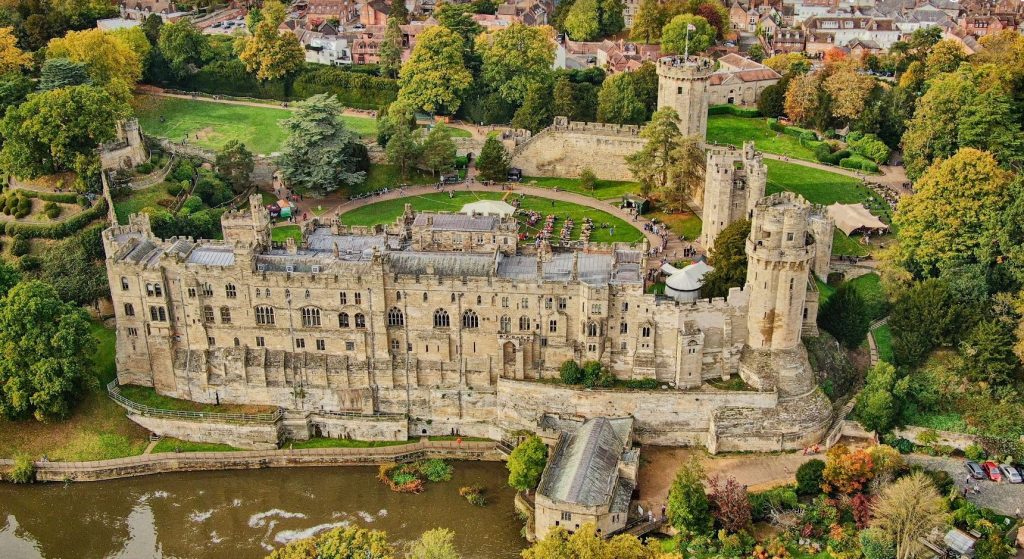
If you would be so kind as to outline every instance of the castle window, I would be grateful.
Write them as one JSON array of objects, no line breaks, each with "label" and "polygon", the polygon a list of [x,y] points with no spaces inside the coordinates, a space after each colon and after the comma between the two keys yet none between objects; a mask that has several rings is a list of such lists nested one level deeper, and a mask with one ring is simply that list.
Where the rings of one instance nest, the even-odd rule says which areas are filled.
[{"label": "castle window", "polygon": [[295,339],[295,348],[298,349],[304,349],[305,347],[305,340],[302,338],[299,338]]},{"label": "castle window", "polygon": [[558,302],[558,310],[565,310],[567,306],[567,299],[564,297],[559,297]]},{"label": "castle window", "polygon": [[509,307],[509,299],[507,296],[503,296],[502,298],[501,296],[501,305],[504,309]]},{"label": "castle window", "polygon": [[214,312],[212,306],[207,305],[203,307],[203,322],[207,324],[212,324],[214,321]]},{"label": "castle window", "polygon": [[273,307],[265,306],[259,306],[255,308],[255,314],[256,324],[261,325],[275,325],[275,316]]},{"label": "castle window", "polygon": [[400,346],[400,341],[397,339],[393,339],[390,341],[391,351],[396,354],[399,350]]},{"label": "castle window", "polygon": [[356,313],[354,316],[355,328],[365,328],[365,316],[361,313]]},{"label": "castle window", "polygon": [[423,294],[423,302],[427,302],[428,300],[428,294],[429,293],[425,292]]},{"label": "castle window", "polygon": [[443,309],[436,309],[433,315],[433,324],[434,328],[446,328],[450,327],[450,319],[448,313]]},{"label": "castle window", "polygon": [[233,343],[235,347],[239,347],[240,346],[240,342],[239,338],[235,337],[233,340]]},{"label": "castle window", "polygon": [[628,312],[629,308],[629,303],[627,302],[622,302],[622,304],[621,308],[622,312]]},{"label": "castle window", "polygon": [[808,308],[805,307],[803,310],[803,318],[805,321],[808,317]]},{"label": "castle window", "polygon": [[268,288],[265,291],[265,296],[269,298],[271,295],[271,290],[272,289]]},{"label": "castle window", "polygon": [[479,294],[477,297],[476,303],[477,305],[481,305],[482,303],[482,298]]},{"label": "castle window", "polygon": [[346,341],[345,343],[345,347],[346,351],[352,351],[356,348],[354,342],[350,341]]},{"label": "castle window", "polygon": [[123,291],[127,291],[129,290],[129,286],[128,279],[125,277],[121,277],[121,287]]},{"label": "castle window", "polygon": [[220,308],[220,315],[222,324],[231,324],[231,310],[225,306]]},{"label": "castle window", "polygon": [[677,94],[681,94],[680,95],[684,92],[681,90],[683,90],[682,86],[678,86],[677,89]]},{"label": "castle window", "polygon": [[507,333],[511,331],[511,318],[507,316],[502,316],[500,319],[500,332]]},{"label": "castle window", "polygon": [[789,289],[792,291],[794,287],[794,278],[791,278],[790,281]]},{"label": "castle window", "polygon": [[520,308],[525,309],[529,308],[529,299],[525,297],[521,299]]},{"label": "castle window", "polygon": [[643,326],[641,330],[641,335],[646,338],[651,336],[651,330],[650,326]]},{"label": "castle window", "polygon": [[265,347],[265,338],[262,336],[256,336],[255,341],[256,347]]},{"label": "castle window", "polygon": [[197,290],[193,287],[189,287],[187,291],[189,297],[191,298],[195,298],[197,294]]},{"label": "castle window", "polygon": [[591,307],[591,313],[594,314],[601,314],[603,311],[603,305],[597,303],[593,303]]},{"label": "castle window", "polygon": [[628,332],[628,323],[624,322],[620,322],[620,334],[627,334]]},{"label": "castle window", "polygon": [[226,297],[231,298],[237,298],[237,291],[235,285],[231,284],[226,284],[225,289]]},{"label": "castle window", "polygon": [[453,292],[451,295],[450,299],[451,303],[455,303],[456,301],[456,294]]},{"label": "castle window", "polygon": [[125,315],[130,317],[135,316],[134,308],[132,304],[131,303],[127,303],[125,304],[124,305],[124,313]]},{"label": "castle window", "polygon": [[530,321],[529,317],[521,316],[519,320],[519,327],[520,331],[528,331],[530,328]]},{"label": "castle window", "polygon": [[570,521],[572,518],[571,512],[568,512],[565,511],[561,512],[561,520],[564,521]]},{"label": "castle window", "polygon": [[162,285],[157,283],[152,284],[147,284],[146,287],[147,291],[147,295],[155,297],[162,297]]},{"label": "castle window", "polygon": [[347,293],[345,292],[341,292],[340,295],[340,304],[344,305],[348,304],[348,300]]},{"label": "castle window", "polygon": [[592,321],[587,323],[587,335],[590,337],[596,337],[598,334],[598,327],[596,323]]},{"label": "castle window", "polygon": [[404,316],[401,310],[397,308],[393,307],[388,312],[388,326],[404,326]]},{"label": "castle window", "polygon": [[396,293],[396,299],[397,301],[401,301],[402,297],[402,293],[399,291],[397,292]]},{"label": "castle window", "polygon": [[213,295],[213,291],[212,287],[209,283],[205,283],[202,287],[203,291],[203,295],[207,297],[212,297]]},{"label": "castle window", "polygon": [[468,329],[474,329],[479,327],[479,317],[475,312],[471,310],[466,310],[462,315],[462,327]]},{"label": "castle window", "polygon": [[309,299],[311,295],[310,291],[307,289],[306,291],[305,289],[304,295],[305,299]]},{"label": "castle window", "polygon": [[126,330],[128,337],[132,337],[133,338],[138,337],[138,332],[137,328],[131,327],[130,327],[126,329]]},{"label": "castle window", "polygon": [[161,322],[166,321],[166,309],[162,306],[151,306],[150,309],[151,321],[159,321]]},{"label": "castle window", "polygon": [[317,339],[316,342],[316,349],[319,351],[325,351],[326,349],[326,341],[323,339]]},{"label": "castle window", "polygon": [[208,337],[207,340],[209,346],[214,346],[216,345],[215,338],[211,337]]},{"label": "castle window", "polygon": [[306,328],[313,328],[321,326],[321,314],[320,309],[313,307],[302,307],[301,312],[302,326]]},{"label": "castle window", "polygon": [[551,297],[547,297],[545,300],[544,308],[549,310],[552,309],[553,305],[553,300]]},{"label": "castle window", "polygon": [[339,319],[339,327],[344,328],[348,328],[350,324],[349,321],[349,317],[348,313],[343,312],[338,315]]},{"label": "castle window", "polygon": [[358,305],[361,304],[361,293],[357,292],[354,295],[354,304]]},{"label": "castle window", "polygon": [[261,290],[260,288],[256,288],[255,292],[255,296],[258,297],[262,296],[261,295]]},{"label": "castle window", "polygon": [[549,332],[553,333],[557,332],[557,320],[550,320],[549,323]]},{"label": "castle window", "polygon": [[628,346],[626,341],[622,341],[620,344],[620,351],[624,351],[623,352],[627,351],[628,347]]}]

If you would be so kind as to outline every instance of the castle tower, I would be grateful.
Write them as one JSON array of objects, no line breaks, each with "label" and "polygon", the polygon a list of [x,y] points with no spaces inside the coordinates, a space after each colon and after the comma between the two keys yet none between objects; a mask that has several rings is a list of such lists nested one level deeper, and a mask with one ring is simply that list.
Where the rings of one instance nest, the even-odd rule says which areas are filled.
[{"label": "castle tower", "polygon": [[688,58],[680,56],[667,56],[658,60],[657,69],[658,79],[658,95],[657,108],[671,107],[676,110],[680,118],[680,130],[684,136],[697,136],[702,143],[706,138],[708,103],[708,85],[714,66],[709,58],[692,56]]},{"label": "castle tower", "polygon": [[262,205],[262,200],[259,194],[253,194],[249,199],[249,210],[234,210],[223,213],[221,221],[225,241],[230,244],[239,244],[243,247],[253,247],[257,246],[268,247],[270,243],[270,215]]},{"label": "castle tower", "polygon": [[710,250],[721,231],[736,221],[750,218],[755,205],[764,195],[767,179],[767,168],[762,159],[761,154],[754,150],[753,143],[744,143],[743,150],[727,147],[710,147],[707,152],[707,158],[703,202],[702,228],[700,240],[706,250]]},{"label": "castle tower", "polygon": [[815,244],[810,232],[809,216],[813,207],[796,193],[782,192],[764,198],[756,204],[753,213],[751,232],[746,244],[748,263],[746,289],[749,293],[747,344],[753,350],[788,350],[799,346],[808,283],[815,256]]}]

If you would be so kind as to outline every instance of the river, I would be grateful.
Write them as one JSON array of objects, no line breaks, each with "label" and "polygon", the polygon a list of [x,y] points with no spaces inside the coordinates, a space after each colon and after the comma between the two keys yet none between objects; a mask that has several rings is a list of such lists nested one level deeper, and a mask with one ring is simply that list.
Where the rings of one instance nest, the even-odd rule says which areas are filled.
[{"label": "river", "polygon": [[[507,473],[500,462],[456,462],[453,481],[427,484],[425,492],[417,495],[393,493],[376,479],[376,467],[287,468],[258,470],[165,474],[112,481],[22,486],[0,483],[0,555],[3,559],[180,558],[260,558],[285,543],[334,526],[354,525],[387,531],[392,543],[401,544],[434,527],[445,527],[456,531],[456,547],[465,558],[517,558],[526,544],[519,533],[522,525],[513,508],[514,492],[506,484]],[[457,493],[460,486],[476,484],[486,487],[488,503],[485,507],[473,506]]]}]

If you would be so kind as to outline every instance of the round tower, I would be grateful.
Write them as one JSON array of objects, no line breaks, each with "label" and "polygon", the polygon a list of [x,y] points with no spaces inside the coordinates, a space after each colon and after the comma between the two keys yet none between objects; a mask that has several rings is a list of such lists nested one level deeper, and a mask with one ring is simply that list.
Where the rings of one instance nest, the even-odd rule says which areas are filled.
[{"label": "round tower", "polygon": [[657,68],[658,80],[658,109],[668,106],[676,110],[680,118],[680,130],[684,136],[697,136],[703,142],[706,138],[708,103],[709,96],[708,91],[709,80],[715,64],[709,58],[693,56],[688,57],[678,56],[666,56],[658,60]]},{"label": "round tower", "polygon": [[809,217],[811,206],[801,196],[788,192],[782,192],[761,199],[754,207],[750,234],[746,243],[748,266],[746,283],[749,296],[747,319],[747,345],[755,351],[772,351],[793,349],[801,343],[801,333],[809,273],[813,267],[815,252],[814,238],[809,233]]}]

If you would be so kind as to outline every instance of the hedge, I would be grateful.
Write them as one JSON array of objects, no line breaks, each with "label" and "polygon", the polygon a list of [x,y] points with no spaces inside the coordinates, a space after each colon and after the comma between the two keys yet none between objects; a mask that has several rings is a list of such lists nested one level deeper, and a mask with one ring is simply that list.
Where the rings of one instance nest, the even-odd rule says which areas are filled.
[{"label": "hedge", "polygon": [[295,98],[307,98],[313,95],[325,93],[335,95],[342,104],[351,107],[367,109],[375,109],[393,102],[397,99],[398,87],[396,80],[388,79],[328,66],[318,70],[305,72],[298,77],[293,84],[292,93]]},{"label": "hedge", "polygon": [[843,159],[848,158],[853,154],[848,150],[840,150],[833,153],[827,143],[822,142],[813,147],[815,158],[820,162],[838,166]]},{"label": "hedge", "polygon": [[185,90],[201,91],[206,93],[265,99],[287,100],[286,85],[284,81],[279,79],[263,81],[257,80],[254,75],[247,71],[244,64],[238,59],[218,61],[203,67],[197,72],[176,86]]},{"label": "hedge", "polygon": [[742,107],[732,104],[711,105],[708,110],[708,115],[719,115],[726,114],[746,118],[754,118],[762,116],[762,114],[758,109]]},{"label": "hedge", "polygon": [[94,220],[105,216],[107,209],[106,201],[100,198],[93,206],[76,215],[70,217],[63,222],[50,224],[33,224],[10,221],[4,224],[4,230],[7,236],[22,236],[26,238],[46,238],[57,239],[66,237],[82,229]]},{"label": "hedge", "polygon": [[875,173],[879,171],[878,165],[871,161],[866,159],[859,159],[847,158],[840,161],[839,165],[843,168],[860,170]]},{"label": "hedge", "polygon": [[44,201],[71,204],[77,203],[78,194],[72,193],[55,193],[43,192],[21,189],[17,189],[16,192],[20,192],[25,198],[38,198]]},{"label": "hedge", "polygon": [[814,141],[818,139],[817,134],[813,131],[794,126],[784,127],[783,133],[797,138],[803,140],[810,141]]}]

